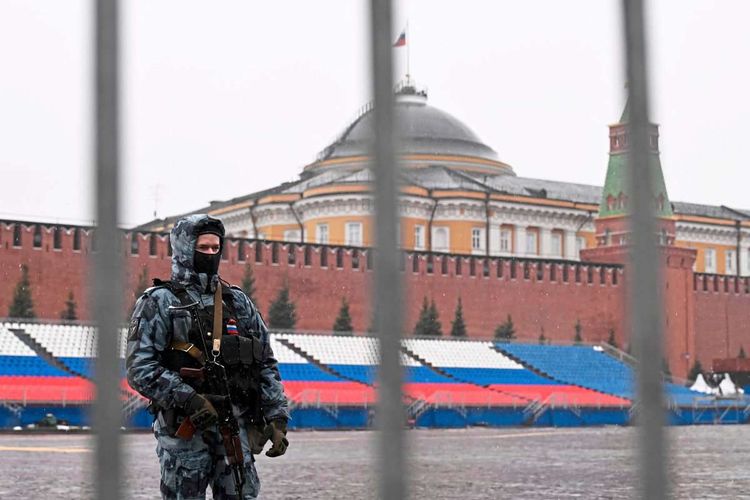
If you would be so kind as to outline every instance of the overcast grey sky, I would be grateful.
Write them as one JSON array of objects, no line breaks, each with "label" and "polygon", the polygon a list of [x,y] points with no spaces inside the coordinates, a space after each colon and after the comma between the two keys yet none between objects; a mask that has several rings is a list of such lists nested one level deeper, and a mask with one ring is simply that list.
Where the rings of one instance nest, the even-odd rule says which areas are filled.
[{"label": "overcast grey sky", "polygon": [[[132,225],[150,220],[156,208],[160,217],[197,208],[212,200],[230,198],[296,179],[302,168],[339,132],[370,97],[367,1],[348,0],[251,2],[243,1],[131,0],[123,4],[123,224]],[[602,185],[605,175],[608,149],[607,124],[617,121],[625,100],[619,0],[438,1],[409,0],[399,3],[394,38],[409,18],[412,76],[429,90],[429,102],[463,120],[521,176]],[[0,218],[90,221],[91,95],[90,0],[0,0]],[[749,130],[750,1],[744,0],[652,0],[649,13],[653,120],[661,125],[662,162],[671,199],[750,208],[746,146]],[[396,49],[398,74],[403,74],[405,49]]]}]

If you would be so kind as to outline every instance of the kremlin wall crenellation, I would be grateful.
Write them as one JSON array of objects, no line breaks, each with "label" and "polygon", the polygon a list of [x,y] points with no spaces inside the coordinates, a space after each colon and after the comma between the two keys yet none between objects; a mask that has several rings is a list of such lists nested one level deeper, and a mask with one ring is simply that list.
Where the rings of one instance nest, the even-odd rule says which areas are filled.
[{"label": "kremlin wall crenellation", "polygon": [[[405,313],[407,334],[414,328],[424,298],[435,300],[444,334],[448,332],[460,297],[470,338],[488,338],[510,314],[520,340],[572,341],[578,321],[584,341],[606,341],[613,331],[619,346],[627,346],[628,229],[628,106],[618,122],[609,126],[609,160],[603,187],[520,177],[464,123],[427,103],[427,94],[408,83],[395,90],[401,172],[398,237],[403,253],[402,272],[406,287]],[[189,213],[208,213],[223,220],[229,237],[220,274],[231,283],[240,284],[248,266],[253,270],[258,304],[263,314],[285,282],[297,309],[299,330],[330,331],[344,297],[348,301],[355,331],[367,331],[373,314],[368,294],[372,276],[372,166],[368,157],[373,134],[372,106],[366,106],[351,124],[306,167],[296,181],[199,208]],[[714,358],[731,358],[750,343],[750,212],[731,208],[670,201],[660,162],[658,126],[650,127],[650,164],[656,183],[654,201],[659,221],[664,288],[666,358],[673,374],[684,376],[697,359],[708,368]],[[74,295],[80,319],[91,319],[86,289],[88,258],[96,243],[92,228],[0,219],[0,317],[7,313],[23,264],[28,268],[36,316],[45,319],[58,319],[70,292]],[[170,272],[169,230],[180,215],[155,220],[121,233],[127,273],[127,308],[142,287],[144,277],[168,279]]]}]

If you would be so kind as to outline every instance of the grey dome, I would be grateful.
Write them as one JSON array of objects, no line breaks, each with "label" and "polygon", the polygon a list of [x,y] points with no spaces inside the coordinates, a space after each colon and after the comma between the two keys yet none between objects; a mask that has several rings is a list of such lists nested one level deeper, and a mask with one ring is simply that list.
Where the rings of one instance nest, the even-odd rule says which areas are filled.
[{"label": "grey dome", "polygon": [[[403,154],[427,154],[474,157],[498,162],[498,155],[493,149],[484,144],[472,130],[462,122],[448,113],[426,104],[426,94],[417,92],[412,88],[406,88],[397,94],[395,110],[398,124],[398,151]],[[330,145],[319,154],[318,161],[340,158],[368,155],[374,138],[374,116],[371,108],[359,117]]]}]

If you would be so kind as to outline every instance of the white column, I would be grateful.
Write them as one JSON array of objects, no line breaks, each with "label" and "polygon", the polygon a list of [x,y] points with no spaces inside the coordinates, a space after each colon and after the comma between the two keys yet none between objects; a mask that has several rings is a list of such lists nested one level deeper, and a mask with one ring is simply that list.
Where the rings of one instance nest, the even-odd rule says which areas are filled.
[{"label": "white column", "polygon": [[540,245],[540,256],[544,258],[551,256],[551,229],[549,228],[542,227],[539,229]]},{"label": "white column", "polygon": [[576,235],[575,231],[569,230],[564,231],[564,250],[565,258],[571,260],[579,260],[580,256],[576,254]]},{"label": "white column", "polygon": [[490,233],[489,242],[490,246],[489,250],[489,254],[493,256],[500,254],[500,228],[497,226],[490,226]]},{"label": "white column", "polygon": [[516,225],[514,229],[515,249],[515,255],[522,256],[526,254],[526,227],[524,226]]}]

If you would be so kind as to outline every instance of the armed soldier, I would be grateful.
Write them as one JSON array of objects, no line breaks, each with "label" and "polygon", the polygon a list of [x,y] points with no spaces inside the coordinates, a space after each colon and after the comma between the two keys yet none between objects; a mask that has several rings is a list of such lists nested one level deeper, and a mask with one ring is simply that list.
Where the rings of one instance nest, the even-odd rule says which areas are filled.
[{"label": "armed soldier", "polygon": [[288,445],[286,434],[288,408],[276,362],[269,344],[268,331],[254,305],[241,290],[220,280],[218,273],[224,241],[224,226],[219,220],[206,215],[192,215],[178,221],[170,234],[173,252],[171,281],[154,280],[155,286],[146,291],[136,304],[129,329],[126,360],[128,381],[133,388],[150,400],[155,415],[154,430],[161,469],[160,491],[164,499],[205,498],[205,490],[210,484],[215,499],[256,499],[260,488],[253,455],[261,452],[268,439],[273,443],[266,455],[272,457],[283,455]]}]

